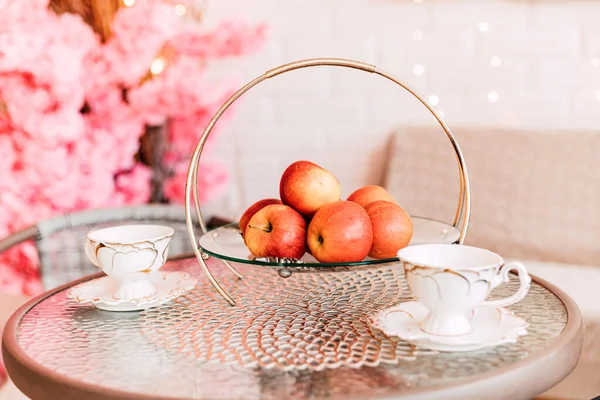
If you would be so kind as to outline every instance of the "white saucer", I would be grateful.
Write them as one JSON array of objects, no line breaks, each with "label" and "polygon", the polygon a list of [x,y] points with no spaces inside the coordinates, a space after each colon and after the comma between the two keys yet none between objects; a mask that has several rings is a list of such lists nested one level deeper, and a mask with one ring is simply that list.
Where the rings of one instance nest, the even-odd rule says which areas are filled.
[{"label": "white saucer", "polygon": [[382,331],[389,336],[396,336],[412,344],[438,351],[456,352],[473,351],[504,344],[517,342],[519,337],[527,334],[528,323],[524,320],[515,316],[509,311],[503,308],[493,307],[479,307],[473,311],[470,320],[472,329],[470,333],[458,336],[446,336],[434,335],[423,332],[420,327],[421,322],[429,311],[419,302],[406,302],[396,306],[383,310],[369,318],[370,325]]},{"label": "white saucer", "polygon": [[109,276],[99,278],[83,283],[72,288],[67,292],[67,296],[73,299],[79,303],[91,303],[96,307],[103,310],[112,311],[136,311],[158,306],[178,297],[195,286],[197,280],[190,277],[187,273],[181,272],[165,272],[157,271],[148,278],[157,291],[154,295],[142,298],[122,299],[117,299],[113,297],[114,283]]}]

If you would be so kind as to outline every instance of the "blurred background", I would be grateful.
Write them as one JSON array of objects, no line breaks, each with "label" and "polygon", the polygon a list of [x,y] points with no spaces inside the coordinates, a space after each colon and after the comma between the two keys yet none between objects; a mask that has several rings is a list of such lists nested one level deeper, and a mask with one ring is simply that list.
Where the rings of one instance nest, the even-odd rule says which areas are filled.
[{"label": "blurred background", "polygon": [[[451,1],[365,0],[308,2],[304,1],[264,2],[223,1],[207,3],[207,21],[234,15],[267,23],[270,33],[263,50],[235,63],[219,63],[219,71],[234,71],[247,81],[268,69],[286,62],[315,57],[344,57],[374,64],[404,80],[419,91],[441,112],[452,129],[458,132],[467,125],[480,128],[508,127],[543,132],[558,130],[596,130],[600,123],[600,4],[596,2],[546,1]],[[237,193],[227,198],[245,205],[268,195],[275,195],[278,175],[293,159],[308,158],[326,164],[336,172],[347,194],[360,182],[377,182],[383,179],[386,146],[394,129],[406,125],[434,126],[438,123],[417,100],[385,79],[362,72],[339,68],[312,68],[292,72],[263,83],[247,94],[220,138],[222,144],[233,152],[227,159],[236,161],[229,169],[239,175]],[[229,204],[230,210],[239,210],[240,204]]]},{"label": "blurred background", "polygon": [[[467,243],[488,247],[506,256],[559,264],[538,267],[569,288],[584,311],[597,315],[595,301],[581,285],[592,285],[600,276],[573,273],[598,264],[600,233],[600,134],[600,1],[534,0],[524,1],[348,0],[344,1],[254,0],[0,0],[0,239],[0,293],[33,296],[57,283],[47,271],[58,271],[64,263],[58,254],[67,242],[76,247],[86,231],[104,215],[96,210],[135,207],[136,214],[162,218],[145,206],[151,202],[182,207],[189,158],[206,125],[222,104],[248,81],[281,64],[314,57],[346,58],[373,64],[407,82],[436,107],[455,134],[467,160],[472,186],[472,220]],[[277,197],[280,174],[292,162],[306,158],[332,171],[341,182],[343,197],[365,184],[383,184],[409,213],[453,222],[459,187],[453,150],[437,121],[414,96],[380,76],[344,68],[319,67],[293,71],[265,81],[241,97],[217,123],[202,154],[199,177],[199,195],[205,216],[236,220],[249,205],[262,198]],[[50,242],[48,232],[70,231],[78,220],[80,231]],[[585,350],[594,366],[600,365],[600,351]],[[50,253],[54,266],[41,275]],[[87,211],[91,213],[59,220],[51,219]],[[72,264],[81,267],[79,257]]]},{"label": "blurred background", "polygon": [[[600,200],[600,193],[589,188],[600,182],[596,169],[600,107],[600,2],[532,1],[325,0],[320,2],[259,0],[250,2],[234,0],[3,0],[0,4],[0,204],[0,237],[8,237],[43,220],[75,212],[156,203],[182,204],[189,158],[208,120],[232,93],[263,72],[285,63],[315,57],[347,58],[373,64],[407,82],[437,108],[457,137],[470,166],[473,194],[471,242],[514,255],[561,261],[593,262],[600,223],[592,207]],[[280,174],[291,162],[306,158],[332,171],[341,182],[344,197],[362,185],[379,184],[387,187],[410,213],[453,221],[459,185],[454,154],[442,129],[423,104],[400,87],[379,76],[345,68],[320,67],[292,71],[263,82],[241,97],[215,125],[200,160],[199,194],[205,216],[236,220],[251,203],[266,197],[277,197]],[[31,295],[41,291],[38,252],[32,241],[0,253],[0,290]],[[567,239],[577,240],[578,254],[547,252]],[[564,195],[583,190],[585,195]]]}]

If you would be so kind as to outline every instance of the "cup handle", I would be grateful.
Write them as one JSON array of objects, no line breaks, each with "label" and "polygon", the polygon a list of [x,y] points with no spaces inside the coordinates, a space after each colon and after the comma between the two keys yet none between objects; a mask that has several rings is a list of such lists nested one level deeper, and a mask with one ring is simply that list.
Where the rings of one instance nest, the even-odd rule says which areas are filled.
[{"label": "cup handle", "polygon": [[530,289],[531,283],[531,278],[523,264],[519,262],[512,262],[502,266],[496,278],[501,278],[503,283],[507,283],[510,279],[509,272],[512,270],[517,270],[520,282],[520,286],[516,293],[506,298],[488,301],[484,301],[480,306],[488,306],[505,307],[518,302],[524,298]]}]

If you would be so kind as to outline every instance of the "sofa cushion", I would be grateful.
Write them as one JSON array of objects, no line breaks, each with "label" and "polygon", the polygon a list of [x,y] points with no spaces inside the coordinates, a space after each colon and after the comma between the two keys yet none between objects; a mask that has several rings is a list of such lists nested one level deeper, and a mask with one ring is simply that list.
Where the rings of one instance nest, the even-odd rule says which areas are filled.
[{"label": "sofa cushion", "polygon": [[[466,243],[491,249],[505,256],[566,263],[596,265],[600,256],[600,134],[593,132],[542,132],[502,129],[462,128],[452,130],[463,152],[470,177],[472,199],[471,222]],[[438,126],[404,128],[394,133],[385,180],[386,187],[412,215],[425,216],[451,222],[455,214],[459,192],[458,167],[453,149],[443,130]]]}]

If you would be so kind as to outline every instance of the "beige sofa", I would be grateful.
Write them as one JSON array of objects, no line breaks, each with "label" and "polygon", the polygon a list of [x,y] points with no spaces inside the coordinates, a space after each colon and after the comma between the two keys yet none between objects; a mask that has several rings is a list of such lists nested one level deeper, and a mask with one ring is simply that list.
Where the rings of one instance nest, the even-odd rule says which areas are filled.
[{"label": "beige sofa", "polygon": [[[522,260],[530,272],[550,281],[572,296],[582,311],[586,327],[584,349],[580,362],[572,375],[542,397],[568,399],[590,399],[600,395],[600,311],[596,294],[600,281],[600,132],[546,132],[458,127],[453,130],[465,158],[470,178],[472,199],[471,222],[465,244],[489,248],[507,258]],[[439,126],[403,128],[391,138],[388,164],[384,184],[410,213],[452,222],[455,215],[459,192],[459,178],[456,158],[449,140]]]}]

